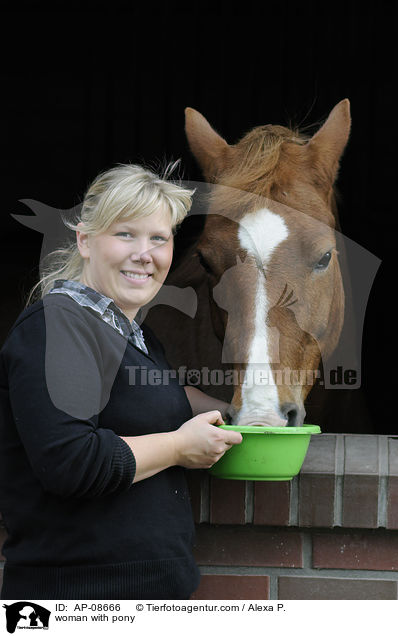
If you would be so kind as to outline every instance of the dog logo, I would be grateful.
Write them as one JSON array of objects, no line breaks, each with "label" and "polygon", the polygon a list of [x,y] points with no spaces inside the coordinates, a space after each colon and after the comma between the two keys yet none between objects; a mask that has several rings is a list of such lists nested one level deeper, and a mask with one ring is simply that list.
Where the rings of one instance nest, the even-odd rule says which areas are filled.
[{"label": "dog logo", "polygon": [[16,629],[48,629],[49,619],[51,612],[47,609],[39,605],[29,601],[20,601],[9,605],[3,605],[6,611],[6,625],[8,633],[13,634]]}]

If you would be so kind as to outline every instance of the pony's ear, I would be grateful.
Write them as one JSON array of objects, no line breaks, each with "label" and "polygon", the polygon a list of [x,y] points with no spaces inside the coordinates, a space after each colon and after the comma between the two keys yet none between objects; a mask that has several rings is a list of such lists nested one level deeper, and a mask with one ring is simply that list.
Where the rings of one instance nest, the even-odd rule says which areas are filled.
[{"label": "pony's ear", "polygon": [[221,173],[228,163],[228,159],[233,152],[233,147],[229,146],[225,140],[212,128],[204,116],[193,108],[187,107],[185,110],[185,129],[189,145],[192,152],[198,162],[207,181],[214,182],[217,180],[217,176]]},{"label": "pony's ear", "polygon": [[336,179],[340,158],[348,141],[351,123],[350,110],[350,103],[348,99],[344,99],[337,104],[330,113],[326,121],[308,142],[308,147],[314,154],[315,162],[325,175],[332,185]]}]

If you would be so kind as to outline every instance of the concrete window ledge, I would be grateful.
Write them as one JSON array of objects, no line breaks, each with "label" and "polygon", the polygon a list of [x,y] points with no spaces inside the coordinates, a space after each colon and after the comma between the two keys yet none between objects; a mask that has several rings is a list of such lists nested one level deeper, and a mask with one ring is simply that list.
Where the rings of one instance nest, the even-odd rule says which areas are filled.
[{"label": "concrete window ledge", "polygon": [[248,524],[271,526],[367,528],[398,529],[398,437],[391,436],[336,434],[323,434],[319,436],[313,436],[300,474],[291,481],[279,482],[255,482],[214,479],[205,471],[189,471],[188,476],[196,523],[229,524]]},{"label": "concrete window ledge", "polygon": [[193,599],[306,599],[310,600],[398,599],[398,436],[337,434],[313,436],[300,474],[290,482],[259,482],[224,480],[211,477],[207,471],[187,471],[197,532],[195,556],[202,573],[201,583]]}]

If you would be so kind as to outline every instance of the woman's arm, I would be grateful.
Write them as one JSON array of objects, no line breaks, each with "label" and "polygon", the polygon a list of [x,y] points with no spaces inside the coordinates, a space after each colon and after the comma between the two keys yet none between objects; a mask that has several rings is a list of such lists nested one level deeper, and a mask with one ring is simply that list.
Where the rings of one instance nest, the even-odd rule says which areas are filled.
[{"label": "woman's arm", "polygon": [[99,332],[103,324],[97,319],[87,319],[88,314],[74,301],[65,296],[55,294],[43,299],[43,307],[31,312],[15,325],[0,352],[0,383],[4,389],[1,393],[4,416],[10,432],[6,446],[2,445],[2,458],[9,448],[11,455],[21,442],[31,467],[45,491],[60,497],[94,498],[125,491],[130,487],[134,477],[135,461],[130,449],[113,430],[98,426],[98,414],[103,406],[101,400],[104,385],[99,346],[91,323],[99,324]]},{"label": "woman's arm", "polygon": [[133,483],[143,480],[171,466],[178,465],[188,468],[210,468],[234,444],[238,444],[243,440],[240,433],[217,428],[223,421],[219,411],[211,411],[199,415],[185,422],[178,430],[166,433],[151,434],[134,437],[122,437],[132,450],[136,461],[136,471]]},{"label": "woman's arm", "polygon": [[210,396],[193,386],[185,386],[184,388],[194,416],[210,410],[218,410],[225,419],[226,411],[230,404],[228,403]]}]

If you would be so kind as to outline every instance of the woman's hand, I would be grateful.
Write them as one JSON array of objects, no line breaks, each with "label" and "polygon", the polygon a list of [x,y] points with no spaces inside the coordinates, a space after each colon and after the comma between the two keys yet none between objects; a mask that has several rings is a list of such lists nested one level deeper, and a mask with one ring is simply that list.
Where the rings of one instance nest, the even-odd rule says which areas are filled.
[{"label": "woman's hand", "polygon": [[178,465],[188,468],[209,468],[222,457],[225,452],[234,444],[238,444],[243,440],[240,433],[217,428],[223,423],[220,412],[216,410],[198,415],[184,423],[180,428],[175,431],[122,438],[130,447],[134,453],[136,464],[136,471],[133,483],[140,481],[174,465]]},{"label": "woman's hand", "polygon": [[224,454],[232,445],[241,443],[242,437],[240,433],[218,428],[223,422],[220,412],[216,410],[208,412],[202,413],[185,422],[182,426],[171,434],[174,438],[175,448],[175,464],[188,468],[209,468],[221,458]]}]

